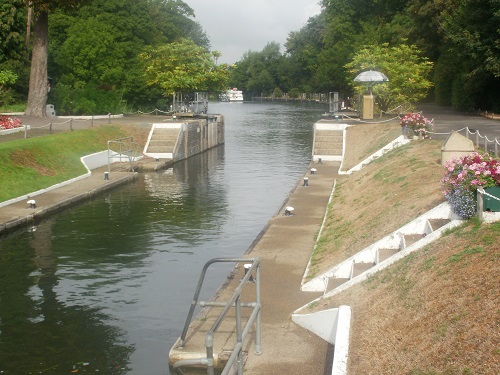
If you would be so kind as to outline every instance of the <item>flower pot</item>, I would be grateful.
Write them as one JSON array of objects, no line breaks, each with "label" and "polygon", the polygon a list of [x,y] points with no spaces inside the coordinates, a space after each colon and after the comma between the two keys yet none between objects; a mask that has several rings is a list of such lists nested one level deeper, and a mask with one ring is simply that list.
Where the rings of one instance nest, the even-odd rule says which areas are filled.
[{"label": "flower pot", "polygon": [[[500,201],[485,194],[484,197],[484,202],[483,207],[484,211],[499,212],[500,212]],[[500,187],[496,186],[494,187],[486,188],[484,189],[486,193],[499,199],[500,199]]]}]

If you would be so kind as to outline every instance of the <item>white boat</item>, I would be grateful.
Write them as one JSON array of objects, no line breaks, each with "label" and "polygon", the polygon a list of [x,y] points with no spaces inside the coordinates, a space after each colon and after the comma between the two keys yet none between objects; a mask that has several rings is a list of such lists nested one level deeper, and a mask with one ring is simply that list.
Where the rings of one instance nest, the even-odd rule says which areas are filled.
[{"label": "white boat", "polygon": [[243,102],[243,92],[241,91],[236,88],[231,88],[233,89],[227,90],[226,94],[227,98],[227,101],[232,102]]}]

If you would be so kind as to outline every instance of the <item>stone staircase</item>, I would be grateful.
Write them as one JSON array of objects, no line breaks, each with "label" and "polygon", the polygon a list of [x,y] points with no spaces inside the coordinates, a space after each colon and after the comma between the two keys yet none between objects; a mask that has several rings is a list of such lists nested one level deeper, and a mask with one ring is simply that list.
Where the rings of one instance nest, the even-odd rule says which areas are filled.
[{"label": "stone staircase", "polygon": [[336,155],[340,156],[343,155],[343,130],[316,130],[315,134],[314,151],[314,155]]},{"label": "stone staircase", "polygon": [[180,126],[174,127],[169,127],[153,126],[150,133],[149,139],[144,150],[144,154],[151,157],[158,158],[163,158],[172,159],[180,132]]},{"label": "stone staircase", "polygon": [[177,141],[178,133],[179,133],[177,129],[168,129],[156,128],[149,142],[148,147],[146,151],[149,153],[172,153],[175,147]]},{"label": "stone staircase", "polygon": [[301,290],[308,291],[323,292],[325,296],[331,296],[365,279],[370,275],[377,272],[439,237],[444,229],[450,228],[458,225],[462,222],[452,211],[447,203],[443,203],[413,221],[342,262],[320,275],[309,281],[303,283]]}]

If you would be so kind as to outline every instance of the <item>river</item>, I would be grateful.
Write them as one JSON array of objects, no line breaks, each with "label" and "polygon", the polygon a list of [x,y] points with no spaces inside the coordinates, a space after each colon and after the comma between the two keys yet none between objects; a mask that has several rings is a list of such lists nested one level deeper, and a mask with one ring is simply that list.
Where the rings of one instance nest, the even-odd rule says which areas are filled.
[{"label": "river", "polygon": [[[53,374],[86,373],[141,375],[168,374],[168,351],[181,332],[200,272],[206,261],[216,257],[241,257],[272,216],[278,211],[287,195],[304,173],[311,159],[313,125],[328,107],[319,104],[251,103],[210,103],[209,112],[224,114],[226,124],[226,144],[178,163],[170,170],[142,174],[136,181],[106,193],[36,224],[36,230],[24,229],[0,238],[0,374]],[[201,297],[209,298],[223,282],[230,269],[227,264],[212,268]]]}]

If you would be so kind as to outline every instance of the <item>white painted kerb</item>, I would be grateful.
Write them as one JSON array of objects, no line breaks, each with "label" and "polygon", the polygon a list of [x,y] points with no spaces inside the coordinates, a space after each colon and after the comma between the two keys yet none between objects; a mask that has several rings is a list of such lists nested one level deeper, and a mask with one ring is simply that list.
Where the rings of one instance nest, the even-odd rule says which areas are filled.
[{"label": "white painted kerb", "polygon": [[338,308],[331,309],[309,314],[292,314],[292,321],[317,335],[334,346],[334,356],[331,375],[343,375],[347,374],[347,366],[349,343],[351,312],[350,306],[343,305]]}]

